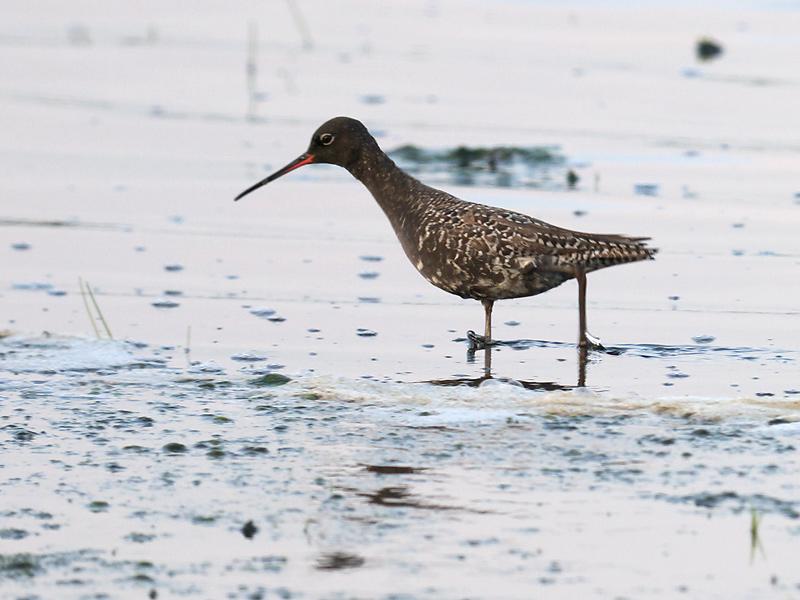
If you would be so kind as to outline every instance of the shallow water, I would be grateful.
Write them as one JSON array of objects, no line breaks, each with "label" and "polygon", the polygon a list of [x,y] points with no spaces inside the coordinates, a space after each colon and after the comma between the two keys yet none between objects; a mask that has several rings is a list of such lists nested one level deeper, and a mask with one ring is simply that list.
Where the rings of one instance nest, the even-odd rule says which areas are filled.
[{"label": "shallow water", "polygon": [[130,343],[82,339],[10,337],[0,342],[2,373],[0,447],[15,460],[4,465],[0,572],[7,595],[34,590],[36,597],[79,597],[156,592],[161,596],[198,594],[204,597],[379,597],[452,598],[492,594],[512,576],[515,583],[502,597],[525,597],[532,589],[562,597],[595,595],[724,597],[732,595],[793,594],[800,590],[794,558],[800,535],[797,440],[800,435],[800,399],[624,398],[593,388],[532,392],[513,381],[485,380],[477,388],[381,382],[321,376],[281,377],[255,363],[210,369],[163,358],[164,351]]},{"label": "shallow water", "polygon": [[[800,15],[793,3],[649,2],[645,11],[617,2],[323,2],[281,3],[194,3],[191,19],[182,5],[165,3],[141,9],[53,3],[35,15],[27,2],[6,1],[0,23],[0,131],[0,303],[0,596],[12,598],[532,598],[791,598],[800,596],[796,560],[800,530],[798,482],[800,304],[797,103]],[[483,324],[481,307],[433,289],[413,271],[373,198],[343,171],[315,164],[234,205],[235,194],[302,152],[316,125],[337,113],[362,118],[384,148],[558,148],[558,164],[544,171],[512,163],[506,178],[423,170],[420,177],[468,200],[511,208],[570,229],[652,235],[658,260],[604,270],[589,276],[589,327],[608,349],[582,358],[574,346],[578,310],[572,281],[537,298],[497,303],[490,378],[484,352],[469,353],[463,335]],[[701,33],[720,39],[726,51],[714,62],[696,64],[693,46]],[[247,37],[254,23],[259,33],[255,80],[246,85]],[[563,187],[567,169],[580,175],[573,191]]]}]

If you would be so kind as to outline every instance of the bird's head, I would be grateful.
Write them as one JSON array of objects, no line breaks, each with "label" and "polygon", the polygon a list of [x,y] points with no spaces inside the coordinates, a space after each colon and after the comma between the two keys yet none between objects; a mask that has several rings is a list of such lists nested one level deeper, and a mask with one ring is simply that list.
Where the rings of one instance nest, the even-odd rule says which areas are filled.
[{"label": "bird's head", "polygon": [[304,165],[315,163],[322,163],[338,165],[349,169],[357,163],[365,150],[378,146],[375,141],[361,121],[347,117],[336,117],[327,121],[316,130],[312,137],[307,151],[289,164],[239,194],[234,200],[238,200],[251,192],[272,181]]}]

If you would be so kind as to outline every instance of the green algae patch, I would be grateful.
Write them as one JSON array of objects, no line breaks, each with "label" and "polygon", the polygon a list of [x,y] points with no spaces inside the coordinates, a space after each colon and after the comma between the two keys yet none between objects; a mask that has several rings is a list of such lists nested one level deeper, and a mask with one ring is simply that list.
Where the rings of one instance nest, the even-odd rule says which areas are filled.
[{"label": "green algae patch", "polygon": [[107,512],[111,505],[108,502],[100,500],[89,502],[88,506],[89,510],[94,513]]},{"label": "green algae patch", "polygon": [[209,458],[216,459],[220,459],[226,456],[225,451],[219,448],[213,448],[206,453]]},{"label": "green algae patch", "polygon": [[33,555],[24,553],[0,555],[0,578],[32,577],[43,570],[37,557]]},{"label": "green algae patch", "polygon": [[285,385],[291,381],[291,378],[279,373],[266,373],[268,374],[249,380],[250,385],[261,387],[273,387]]},{"label": "green algae patch", "polygon": [[[422,148],[414,145],[403,145],[389,152],[389,156],[402,168],[410,172],[427,174],[446,182],[463,185],[479,185],[499,187],[563,187],[560,181],[566,181],[566,174],[560,172],[566,170],[567,160],[558,146],[496,146],[490,147],[461,145],[453,148],[435,149]],[[559,172],[554,178],[553,170]]]},{"label": "green algae patch", "polygon": [[174,454],[179,453],[183,453],[187,452],[187,448],[184,444],[176,442],[171,442],[163,445],[163,450],[169,453],[173,453]]},{"label": "green algae patch", "polygon": [[192,524],[203,525],[209,525],[215,523],[217,519],[216,516],[208,515],[197,515],[191,518]]}]

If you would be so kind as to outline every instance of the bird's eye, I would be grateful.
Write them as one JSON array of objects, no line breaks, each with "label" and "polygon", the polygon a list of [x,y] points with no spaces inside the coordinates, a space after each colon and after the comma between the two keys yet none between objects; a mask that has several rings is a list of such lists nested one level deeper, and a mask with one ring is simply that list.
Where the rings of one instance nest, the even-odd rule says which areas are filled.
[{"label": "bird's eye", "polygon": [[335,137],[333,134],[327,133],[325,133],[320,136],[319,140],[322,145],[329,145],[334,141]]}]

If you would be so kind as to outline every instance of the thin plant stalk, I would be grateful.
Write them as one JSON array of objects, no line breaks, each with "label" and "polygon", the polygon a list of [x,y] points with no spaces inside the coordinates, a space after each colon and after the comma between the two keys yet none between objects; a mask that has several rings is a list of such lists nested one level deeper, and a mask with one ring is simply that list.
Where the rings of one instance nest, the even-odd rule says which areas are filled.
[{"label": "thin plant stalk", "polygon": [[87,291],[97,313],[97,315],[104,327],[109,339],[113,340],[114,339],[110,329],[98,304],[91,288],[87,281],[86,286]]},{"label": "thin plant stalk", "polygon": [[[85,282],[78,276],[78,284],[81,288],[81,295],[84,305],[94,328],[94,332],[98,339],[102,339],[97,323],[98,318],[102,324],[110,340],[114,339],[109,326],[97,301],[92,290],[92,286],[90,286],[88,281]],[[88,295],[97,314],[93,315],[89,303],[86,299],[87,294]]]},{"label": "thin plant stalk", "polygon": [[98,328],[93,314],[92,313],[88,302],[83,280],[79,277],[78,279],[79,283],[79,287],[81,295],[87,315],[92,325],[97,338],[100,339],[100,333]]}]

